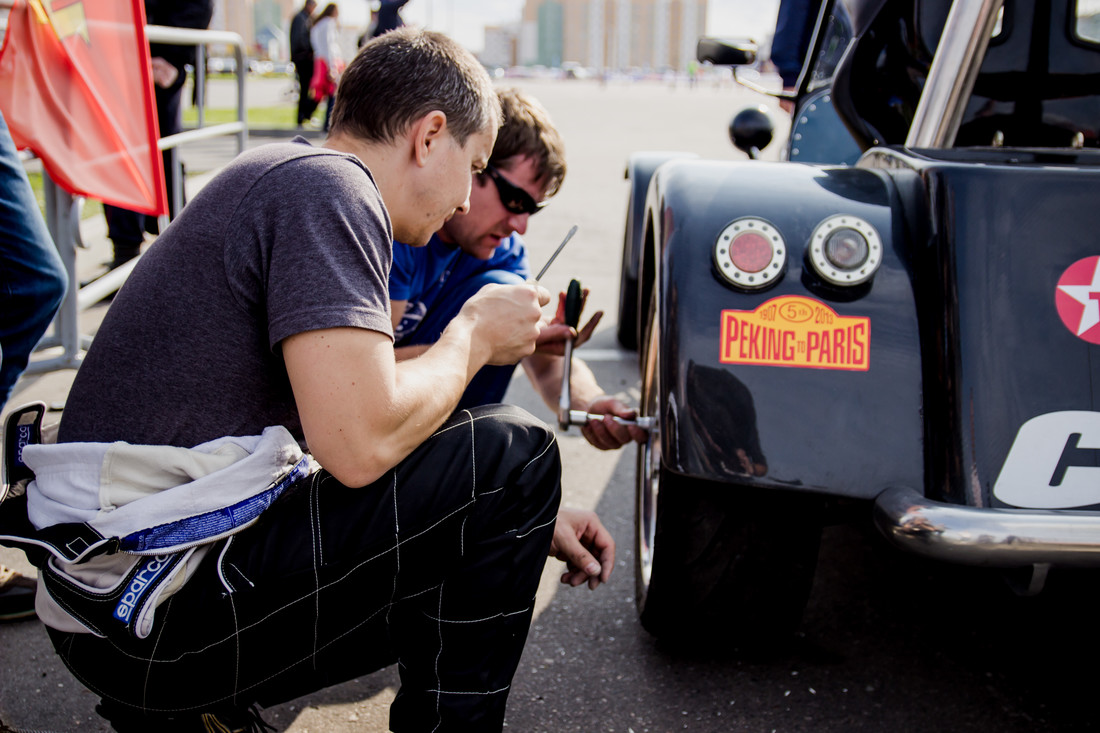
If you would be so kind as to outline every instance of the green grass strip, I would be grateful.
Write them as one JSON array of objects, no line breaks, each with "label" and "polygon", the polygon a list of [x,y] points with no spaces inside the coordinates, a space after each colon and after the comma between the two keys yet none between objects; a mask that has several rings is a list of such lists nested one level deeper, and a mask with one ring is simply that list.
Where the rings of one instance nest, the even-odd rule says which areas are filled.
[{"label": "green grass strip", "polygon": [[[247,120],[249,128],[264,129],[294,129],[296,124],[296,104],[289,103],[285,105],[270,107],[256,107],[247,109]],[[204,124],[211,125],[237,121],[237,112],[235,108],[223,109],[213,109],[207,108],[205,111]],[[198,120],[197,110],[192,106],[184,111],[183,118],[185,127],[192,127],[196,125]]]}]

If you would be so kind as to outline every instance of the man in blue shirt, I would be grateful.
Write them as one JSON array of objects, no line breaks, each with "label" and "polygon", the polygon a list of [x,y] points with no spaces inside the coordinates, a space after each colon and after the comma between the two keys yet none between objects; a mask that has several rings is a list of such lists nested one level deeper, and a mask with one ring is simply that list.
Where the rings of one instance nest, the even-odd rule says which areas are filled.
[{"label": "man in blue shirt", "polygon": [[[531,276],[522,236],[529,220],[559,189],[566,173],[563,142],[542,105],[516,89],[499,90],[504,118],[489,163],[473,180],[468,213],[456,215],[434,234],[426,247],[413,247],[395,242],[389,285],[397,359],[416,357],[434,343],[463,304],[485,285],[522,283]],[[642,430],[617,424],[610,416],[631,418],[636,413],[615,397],[604,395],[589,367],[575,358],[571,375],[572,408],[609,416],[581,427],[583,435],[598,449],[613,449],[646,436]],[[542,330],[537,351],[521,361],[535,389],[553,410],[557,407],[561,387],[563,340],[574,334],[564,323],[560,315]],[[482,367],[465,392],[457,408],[502,402],[515,365]],[[597,313],[576,336],[578,344],[590,337],[602,313]]]}]

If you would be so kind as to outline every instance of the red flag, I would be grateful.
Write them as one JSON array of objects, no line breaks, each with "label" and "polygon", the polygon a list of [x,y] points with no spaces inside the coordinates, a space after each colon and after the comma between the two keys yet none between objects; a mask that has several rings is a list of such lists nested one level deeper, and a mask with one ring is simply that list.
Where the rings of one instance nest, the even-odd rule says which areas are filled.
[{"label": "red flag", "polygon": [[18,148],[30,148],[39,156],[52,179],[69,192],[147,214],[162,215],[168,212],[162,159],[156,143],[159,137],[142,0],[17,0],[8,17],[7,35],[0,53],[0,106]]}]

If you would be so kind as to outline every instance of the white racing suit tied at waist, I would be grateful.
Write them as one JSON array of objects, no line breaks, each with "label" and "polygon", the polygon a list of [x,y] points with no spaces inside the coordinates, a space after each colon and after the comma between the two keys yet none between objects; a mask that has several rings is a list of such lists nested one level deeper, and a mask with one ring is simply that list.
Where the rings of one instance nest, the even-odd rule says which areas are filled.
[{"label": "white racing suit tied at waist", "polygon": [[[27,488],[27,516],[37,530],[61,524],[84,524],[104,541],[72,548],[67,558],[52,550],[48,568],[82,592],[105,595],[122,591],[119,584],[128,581],[130,588],[121,594],[112,615],[141,639],[151,632],[155,608],[183,586],[214,542],[249,526],[285,489],[317,468],[285,427],[273,425],[258,436],[225,437],[190,448],[112,443],[72,443],[27,445],[22,458],[36,475]],[[44,624],[62,631],[101,634],[102,625],[61,604],[41,582],[35,606]],[[105,542],[111,542],[121,551],[100,555]]]}]

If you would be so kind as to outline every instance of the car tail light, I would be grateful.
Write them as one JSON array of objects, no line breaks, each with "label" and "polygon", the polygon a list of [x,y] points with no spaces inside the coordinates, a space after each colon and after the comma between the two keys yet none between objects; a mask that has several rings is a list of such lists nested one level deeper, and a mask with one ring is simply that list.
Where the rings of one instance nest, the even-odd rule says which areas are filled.
[{"label": "car tail light", "polygon": [[814,270],[822,279],[834,285],[852,286],[864,283],[871,279],[882,262],[882,242],[876,230],[867,222],[857,217],[846,215],[837,215],[824,220],[815,229],[811,237],[809,252],[809,260]]},{"label": "car tail light", "polygon": [[742,218],[731,223],[719,234],[714,247],[714,262],[717,270],[726,281],[743,289],[754,290],[762,288],[779,279],[786,263],[786,245],[778,231],[766,221],[755,218]]}]

